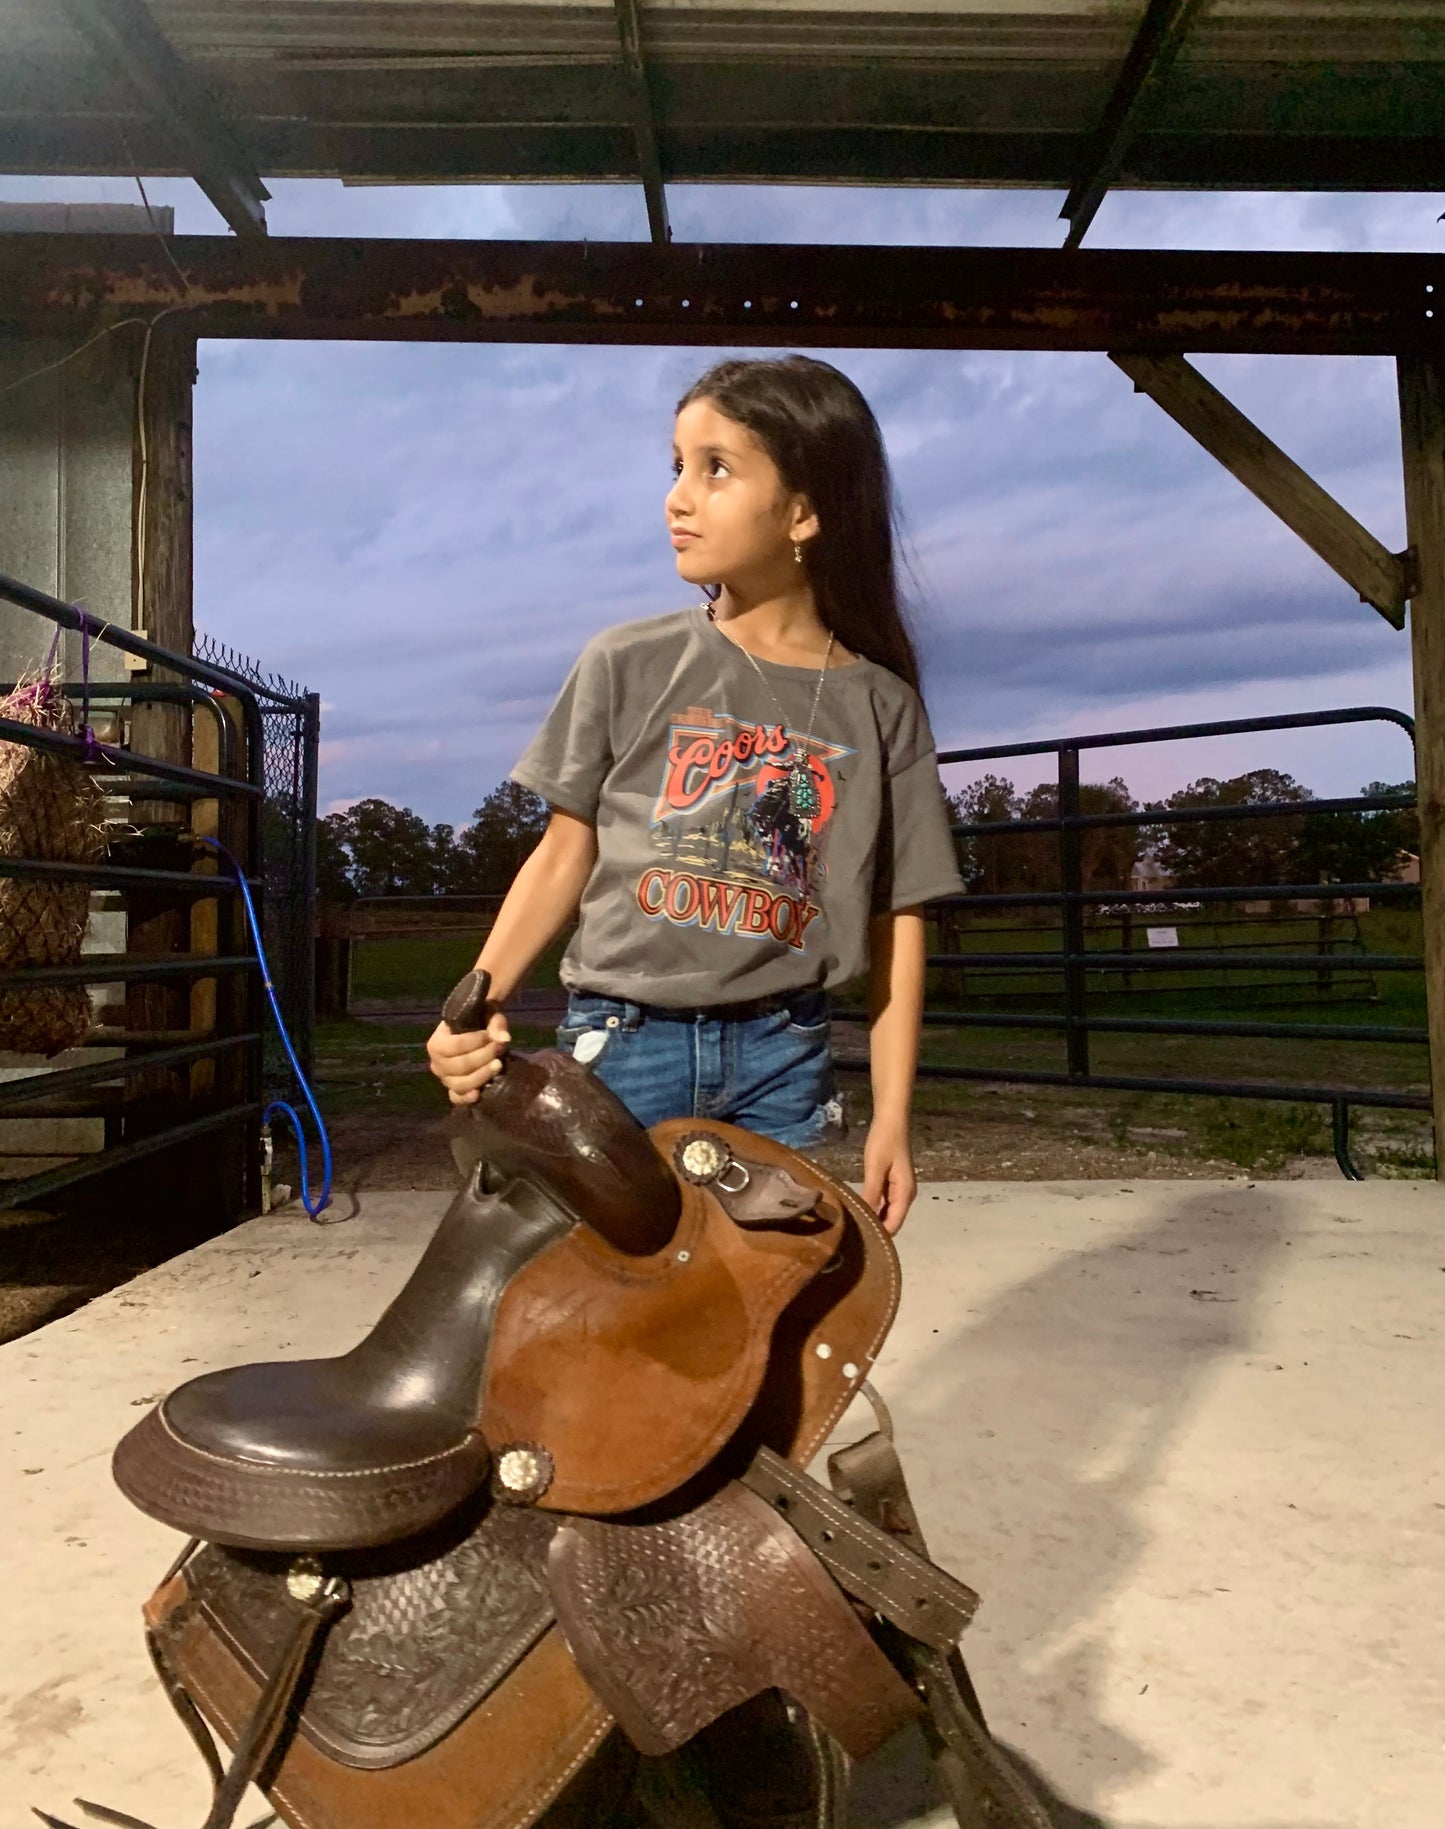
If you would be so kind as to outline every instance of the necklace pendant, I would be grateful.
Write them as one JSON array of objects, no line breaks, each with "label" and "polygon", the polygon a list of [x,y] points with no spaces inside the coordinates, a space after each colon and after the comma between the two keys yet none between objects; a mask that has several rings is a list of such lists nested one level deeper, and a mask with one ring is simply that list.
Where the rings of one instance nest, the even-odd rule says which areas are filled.
[{"label": "necklace pendant", "polygon": [[816,782],[806,757],[795,750],[788,771],[790,807],[795,816],[812,820],[820,810],[821,802]]}]

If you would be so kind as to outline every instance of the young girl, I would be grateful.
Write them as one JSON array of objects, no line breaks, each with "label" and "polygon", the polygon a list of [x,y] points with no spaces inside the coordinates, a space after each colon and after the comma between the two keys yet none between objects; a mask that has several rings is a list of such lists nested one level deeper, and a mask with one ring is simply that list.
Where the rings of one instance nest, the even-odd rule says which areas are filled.
[{"label": "young girl", "polygon": [[[796,354],[775,360],[726,360],[701,377],[678,405],[666,517],[680,577],[706,594],[698,606],[615,626],[588,641],[542,727],[511,774],[550,805],[550,825],[513,882],[478,960],[503,1006],[559,929],[579,916],[560,971],[570,999],[557,1044],[585,1060],[645,1126],[685,1114],[730,1121],[802,1149],[840,1128],[825,993],[867,971],[873,1114],[865,1145],[863,1195],[895,1232],[916,1194],[909,1125],[924,981],[924,902],[962,889],[913,647],[900,609],[893,552],[891,482],[879,428],[861,393],[833,366]],[[501,1010],[482,1033],[454,1035],[439,1026],[427,1045],[432,1069],[456,1104],[474,1101],[511,1039]]]}]

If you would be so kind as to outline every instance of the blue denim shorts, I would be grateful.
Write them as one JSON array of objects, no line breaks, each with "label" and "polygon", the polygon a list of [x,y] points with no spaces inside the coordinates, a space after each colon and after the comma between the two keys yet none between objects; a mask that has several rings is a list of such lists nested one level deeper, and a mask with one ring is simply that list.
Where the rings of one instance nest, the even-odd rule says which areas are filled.
[{"label": "blue denim shorts", "polygon": [[843,1134],[843,1115],[834,1075],[826,992],[819,986],[779,996],[739,1016],[727,1008],[673,1009],[582,990],[570,991],[567,1013],[557,1030],[557,1047],[570,1054],[585,1033],[599,1030],[605,1038],[590,1064],[597,1078],[611,1089],[645,1128],[673,1117],[706,1117],[733,1123],[798,1149]]}]

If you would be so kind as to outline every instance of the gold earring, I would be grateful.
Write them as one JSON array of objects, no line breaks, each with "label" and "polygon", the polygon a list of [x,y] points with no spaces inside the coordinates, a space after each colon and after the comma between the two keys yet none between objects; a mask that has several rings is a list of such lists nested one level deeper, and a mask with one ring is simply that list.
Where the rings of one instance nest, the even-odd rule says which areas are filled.
[{"label": "gold earring", "polygon": [[803,564],[803,551],[801,543],[795,541],[793,545],[795,563],[799,565]]}]

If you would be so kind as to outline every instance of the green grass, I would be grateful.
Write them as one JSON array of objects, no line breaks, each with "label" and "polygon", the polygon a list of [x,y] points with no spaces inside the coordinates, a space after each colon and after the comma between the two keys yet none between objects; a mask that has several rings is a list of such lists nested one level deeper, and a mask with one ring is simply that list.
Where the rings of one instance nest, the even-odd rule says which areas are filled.
[{"label": "green grass", "polygon": [[[475,964],[482,940],[480,934],[416,939],[372,940],[357,943],[353,949],[352,998],[435,1003],[438,1009],[452,985]],[[558,968],[568,935],[558,937],[539,960],[527,982],[534,987],[557,987]]]},{"label": "green grass", "polygon": [[[1321,1106],[1162,1093],[1133,1094],[1090,1089],[1011,1087],[1006,1094],[1063,1134],[1079,1124],[1124,1147],[1131,1131],[1183,1132],[1182,1138],[1158,1140],[1156,1152],[1206,1157],[1266,1175],[1298,1155],[1330,1155],[1329,1113]],[[1089,1048],[1093,1072],[1118,1077],[1158,1077],[1427,1090],[1428,1062],[1424,1045],[1338,1040],[1094,1034]],[[437,1086],[426,1069],[424,1044],[431,1025],[402,1028],[350,1021],[317,1028],[317,1061],[324,1107],[333,1114],[430,1115],[441,1111]],[[1090,995],[1091,1013],[1194,1018],[1424,1028],[1423,974],[1381,974],[1375,1000],[1252,1007],[1248,989],[1213,986],[1205,996],[1162,989],[1131,999]],[[474,961],[479,941],[466,937],[360,943],[353,957],[353,995],[433,1006]],[[922,1061],[997,1070],[1064,1070],[1064,1040],[1059,1033],[928,1027],[923,1037]],[[1432,1170],[1426,1114],[1354,1109],[1352,1148],[1371,1172],[1416,1175]],[[1384,909],[1361,917],[1362,936],[1371,952],[1419,954],[1422,935],[1419,910]],[[1058,945],[1058,932],[1043,925],[1012,935],[980,925],[970,927],[961,940],[962,951],[1019,951]],[[923,1078],[918,1091],[919,1106],[965,1119],[985,1095],[977,1084]],[[530,978],[532,986],[555,986],[566,935],[556,939]],[[1058,1010],[1057,978],[1034,998],[993,1006],[1012,1009]],[[1253,945],[1281,935],[1277,924],[1259,919],[1230,932]],[[844,1070],[860,1120],[866,1122],[866,1071]],[[519,1047],[549,1045],[553,1030],[513,1024]],[[930,970],[930,1007],[948,1006],[949,973]],[[1089,935],[1089,946],[1117,947],[1117,929]],[[839,1003],[861,1004],[864,986],[859,981],[839,993]],[[1308,934],[1289,933],[1299,951],[1314,950]],[[1200,940],[1180,918],[1182,944]]]},{"label": "green grass", "polygon": [[[1371,971],[1370,954],[1420,955],[1423,943],[1419,910],[1383,909],[1359,917],[1361,951],[1355,951],[1354,922],[1340,917],[1333,924],[1337,963],[1331,984],[1321,987],[1315,969],[1276,973],[1242,966],[1189,971],[1089,972],[1088,993],[1092,1013],[1212,1017],[1257,1015],[1268,1019],[1423,1027],[1425,1022],[1423,973]],[[934,967],[929,974],[930,1004],[1019,1010],[1058,1008],[1059,972]],[[1230,946],[1273,952],[1313,953],[1319,946],[1319,923],[1312,918],[1262,919],[1219,927],[1195,915],[1172,920],[1159,916],[1151,924],[1175,926],[1182,951],[1217,949],[1226,938]],[[1011,954],[1061,950],[1058,925],[1020,921],[970,924],[959,937],[957,952]],[[1085,951],[1120,951],[1120,930],[1116,924],[1087,929]],[[1133,950],[1145,953],[1142,918],[1136,925]]]}]

